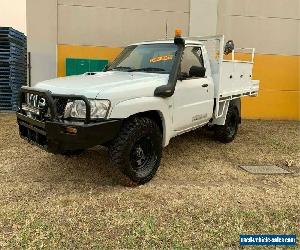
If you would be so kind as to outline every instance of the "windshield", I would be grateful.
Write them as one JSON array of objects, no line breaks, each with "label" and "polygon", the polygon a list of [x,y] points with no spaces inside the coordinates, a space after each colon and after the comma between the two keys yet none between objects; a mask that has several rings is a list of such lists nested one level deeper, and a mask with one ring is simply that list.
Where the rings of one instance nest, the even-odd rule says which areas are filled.
[{"label": "windshield", "polygon": [[154,44],[134,45],[127,47],[123,51],[111,65],[108,69],[108,71],[115,71],[138,72],[136,71],[145,72],[156,73],[169,74],[173,65],[174,60],[177,49],[176,45],[172,43],[165,44]]}]

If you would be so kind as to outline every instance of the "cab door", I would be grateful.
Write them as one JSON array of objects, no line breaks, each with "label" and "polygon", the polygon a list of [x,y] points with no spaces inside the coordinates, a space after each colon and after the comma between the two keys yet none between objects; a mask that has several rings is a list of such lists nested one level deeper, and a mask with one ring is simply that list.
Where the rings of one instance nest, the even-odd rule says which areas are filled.
[{"label": "cab door", "polygon": [[201,47],[195,46],[187,46],[184,51],[183,58],[182,57],[180,78],[177,82],[173,98],[173,130],[178,132],[204,124],[208,122],[212,116],[213,111],[214,99],[213,97],[214,89],[212,78],[205,73],[205,75],[195,76],[194,68],[193,66],[199,67],[203,69],[204,64]]}]

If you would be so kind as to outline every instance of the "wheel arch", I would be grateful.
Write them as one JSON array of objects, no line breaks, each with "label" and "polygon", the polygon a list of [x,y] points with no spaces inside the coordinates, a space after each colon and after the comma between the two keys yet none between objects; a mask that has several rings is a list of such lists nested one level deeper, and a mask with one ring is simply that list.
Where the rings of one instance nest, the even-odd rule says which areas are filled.
[{"label": "wheel arch", "polygon": [[239,116],[239,125],[241,122],[241,102],[240,98],[235,98],[237,99],[228,100],[223,103],[224,107],[223,115],[217,118],[213,118],[212,122],[210,123],[213,125],[224,125],[225,123],[228,110],[229,106],[231,107],[235,107],[237,109]]},{"label": "wheel arch", "polygon": [[168,103],[163,99],[155,97],[145,97],[141,98],[138,98],[125,101],[119,103],[115,105],[112,109],[108,118],[129,119],[135,116],[143,117],[147,117],[154,120],[158,125],[162,131],[163,139],[163,147],[167,146],[171,137],[172,126],[170,112],[169,113]]},{"label": "wheel arch", "polygon": [[241,99],[239,98],[235,98],[237,99],[233,99],[231,100],[229,105],[236,107],[238,111],[239,115],[239,123],[241,123]]}]

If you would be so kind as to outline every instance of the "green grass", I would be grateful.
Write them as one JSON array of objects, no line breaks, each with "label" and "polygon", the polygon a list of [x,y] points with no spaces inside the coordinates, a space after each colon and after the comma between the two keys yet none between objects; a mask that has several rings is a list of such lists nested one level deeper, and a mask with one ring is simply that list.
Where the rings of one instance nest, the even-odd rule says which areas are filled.
[{"label": "green grass", "polygon": [[[51,249],[56,248],[80,248],[84,246],[97,249],[110,248],[116,247],[130,249],[181,249],[202,248],[217,249],[231,247],[239,247],[239,234],[290,234],[299,233],[299,206],[287,209],[253,210],[244,210],[236,209],[219,211],[215,211],[194,209],[190,210],[184,209],[180,209],[177,214],[155,213],[151,214],[149,211],[129,212],[116,212],[113,219],[114,227],[119,227],[119,234],[114,234],[115,230],[111,232],[104,232],[111,229],[106,223],[96,223],[103,220],[107,222],[111,219],[104,216],[96,217],[89,215],[84,219],[86,223],[84,231],[77,227],[83,221],[78,221],[79,217],[70,218],[64,225],[59,222],[60,218],[53,216],[46,218],[31,218],[26,213],[21,217],[15,212],[11,214],[10,222],[6,226],[20,225],[16,233],[7,243],[4,247],[13,248],[47,248]],[[1,220],[7,216],[1,213]]]},{"label": "green grass", "polygon": [[[299,239],[300,211],[299,195],[300,191],[300,159],[299,122],[269,121],[243,121],[236,139],[233,143],[225,145],[214,141],[210,133],[199,130],[174,138],[168,147],[164,149],[162,163],[156,177],[148,184],[135,188],[127,188],[119,185],[120,174],[109,164],[106,148],[96,148],[89,150],[79,157],[68,157],[51,155],[27,143],[19,138],[15,120],[12,115],[0,114],[0,249],[218,249],[239,248],[239,234],[297,234]],[[241,170],[238,166],[248,164],[275,164],[291,171],[291,175],[253,175]],[[291,161],[291,166],[286,166],[286,161]]]}]

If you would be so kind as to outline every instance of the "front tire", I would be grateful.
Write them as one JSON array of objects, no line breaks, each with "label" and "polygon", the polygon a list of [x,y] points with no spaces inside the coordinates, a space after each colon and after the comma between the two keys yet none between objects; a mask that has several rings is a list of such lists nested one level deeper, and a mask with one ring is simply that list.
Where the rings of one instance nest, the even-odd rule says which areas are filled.
[{"label": "front tire", "polygon": [[240,118],[239,112],[237,107],[232,105],[229,105],[228,111],[226,116],[226,120],[224,125],[216,125],[215,128],[215,135],[216,139],[223,143],[228,143],[233,141],[237,133],[239,124]]},{"label": "front tire", "polygon": [[126,177],[131,181],[130,185],[141,185],[151,180],[159,167],[162,153],[162,134],[157,124],[151,119],[144,117],[134,117],[134,118],[126,122],[122,128],[119,135],[110,145],[109,152],[112,163],[117,166]]},{"label": "front tire", "polygon": [[71,151],[65,151],[59,154],[70,157],[73,156],[78,156],[82,154],[85,150],[75,150]]}]

